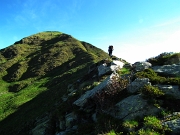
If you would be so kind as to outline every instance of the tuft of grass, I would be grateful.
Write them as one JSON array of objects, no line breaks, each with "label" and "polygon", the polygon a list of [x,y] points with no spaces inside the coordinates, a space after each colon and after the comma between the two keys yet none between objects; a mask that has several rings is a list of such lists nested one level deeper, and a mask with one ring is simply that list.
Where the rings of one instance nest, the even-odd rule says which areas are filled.
[{"label": "tuft of grass", "polygon": [[158,87],[155,87],[151,85],[146,85],[142,88],[141,88],[140,92],[145,96],[151,98],[155,98],[165,95],[165,94],[161,89],[160,91]]},{"label": "tuft of grass", "polygon": [[155,73],[152,69],[148,68],[150,69],[145,69],[144,71],[138,72],[135,74],[136,78],[149,78],[153,85],[154,84],[169,84],[176,85],[180,85],[180,78],[178,77],[173,77],[175,78],[171,77],[173,78],[168,78],[157,75],[157,73]]},{"label": "tuft of grass", "polygon": [[131,73],[130,72],[130,69],[126,68],[122,68],[120,71],[121,76],[122,75]]},{"label": "tuft of grass", "polygon": [[163,128],[162,124],[161,126],[161,121],[154,116],[148,116],[144,118],[144,123],[145,127],[155,130],[162,130]]},{"label": "tuft of grass", "polygon": [[146,116],[145,118],[144,116],[144,121],[143,123],[145,127],[145,129],[143,129],[139,130],[139,134],[145,135],[143,134],[147,133],[145,134],[151,134],[153,133],[158,135],[161,134],[165,134],[166,131],[170,131],[170,130],[167,126],[163,126],[161,123],[161,122],[157,117],[153,116]]},{"label": "tuft of grass", "polygon": [[124,121],[122,125],[122,126],[126,128],[131,129],[138,127],[138,122],[133,120],[126,120],[128,121]]},{"label": "tuft of grass", "polygon": [[138,131],[138,135],[161,135],[161,134],[151,129],[141,129]]}]

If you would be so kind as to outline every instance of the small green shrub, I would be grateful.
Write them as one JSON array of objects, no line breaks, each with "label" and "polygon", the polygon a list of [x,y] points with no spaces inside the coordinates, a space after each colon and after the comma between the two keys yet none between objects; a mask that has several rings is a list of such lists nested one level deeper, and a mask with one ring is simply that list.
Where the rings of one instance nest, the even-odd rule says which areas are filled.
[{"label": "small green shrub", "polygon": [[152,69],[148,68],[148,69],[143,70],[145,71],[138,72],[135,74],[136,78],[149,78],[151,81],[155,79],[156,77],[157,79],[157,75]]},{"label": "small green shrub", "polygon": [[122,68],[119,72],[120,75],[129,74],[130,73],[130,69],[126,68]]},{"label": "small green shrub", "polygon": [[171,131],[167,126],[163,126],[161,123],[161,122],[157,117],[153,116],[148,116],[144,118],[144,123],[143,123],[145,127],[145,130],[143,130],[139,131],[139,134],[143,135],[147,135],[151,133],[152,134],[153,132],[153,135],[156,134],[154,135],[158,134],[157,135],[161,134],[165,134],[167,132]]},{"label": "small green shrub", "polygon": [[179,77],[171,78],[167,78],[157,75],[157,73],[155,73],[152,69],[148,68],[150,69],[145,69],[144,71],[138,72],[135,74],[135,77],[138,78],[149,78],[152,84],[169,84],[176,85],[180,85],[180,79]]},{"label": "small green shrub", "polygon": [[138,122],[133,120],[127,120],[128,121],[124,121],[122,124],[122,126],[130,131],[137,127],[138,127]]},{"label": "small green shrub", "polygon": [[153,130],[149,129],[141,129],[138,131],[138,135],[161,135],[161,134]]},{"label": "small green shrub", "polygon": [[158,87],[156,87],[149,85],[145,85],[140,91],[142,94],[151,98],[154,98],[162,96],[165,94],[164,92],[158,89]]},{"label": "small green shrub", "polygon": [[164,65],[164,63],[174,54],[170,52],[171,53],[165,52],[163,53],[162,53],[159,55],[155,57],[153,57],[148,59],[147,62],[150,62],[153,66],[160,65]]},{"label": "small green shrub", "polygon": [[148,116],[144,118],[144,123],[145,127],[156,130],[162,130],[163,128],[162,124],[161,126],[161,121],[154,116]]},{"label": "small green shrub", "polygon": [[112,130],[108,133],[104,135],[117,135],[114,130]]}]

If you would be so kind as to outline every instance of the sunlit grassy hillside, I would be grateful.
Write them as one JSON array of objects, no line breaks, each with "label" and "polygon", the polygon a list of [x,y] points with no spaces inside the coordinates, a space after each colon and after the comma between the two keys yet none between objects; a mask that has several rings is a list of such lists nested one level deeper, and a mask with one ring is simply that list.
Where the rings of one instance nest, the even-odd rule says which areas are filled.
[{"label": "sunlit grassy hillside", "polygon": [[44,32],[29,36],[24,38],[12,45],[4,49],[0,50],[0,85],[1,83],[0,92],[0,134],[21,134],[23,130],[25,135],[27,130],[32,126],[36,118],[52,110],[60,100],[61,96],[66,92],[67,85],[75,81],[85,75],[88,71],[88,66],[92,65],[92,64],[108,57],[108,54],[92,45],[88,43],[80,41],[76,39],[69,35],[59,32]]}]

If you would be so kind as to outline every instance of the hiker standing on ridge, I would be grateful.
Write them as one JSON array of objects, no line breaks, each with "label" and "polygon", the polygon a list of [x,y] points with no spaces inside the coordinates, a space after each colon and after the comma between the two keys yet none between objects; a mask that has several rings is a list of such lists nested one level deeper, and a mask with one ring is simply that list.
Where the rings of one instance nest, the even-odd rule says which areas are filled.
[{"label": "hiker standing on ridge", "polygon": [[111,44],[108,49],[109,55],[111,58],[112,56],[113,46]]}]

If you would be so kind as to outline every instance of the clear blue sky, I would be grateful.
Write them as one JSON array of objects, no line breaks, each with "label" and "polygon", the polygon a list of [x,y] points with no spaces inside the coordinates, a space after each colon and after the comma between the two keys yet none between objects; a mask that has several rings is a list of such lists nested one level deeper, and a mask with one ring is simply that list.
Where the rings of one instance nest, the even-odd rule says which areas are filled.
[{"label": "clear blue sky", "polygon": [[114,48],[113,54],[130,62],[143,61],[149,58],[157,55],[163,52],[179,52],[180,47],[180,0],[2,0],[0,6],[0,49],[7,47],[13,44],[14,42],[30,35],[45,31],[59,31],[71,35],[77,39],[88,42],[99,48],[100,48],[107,52],[108,46],[112,44]]}]

